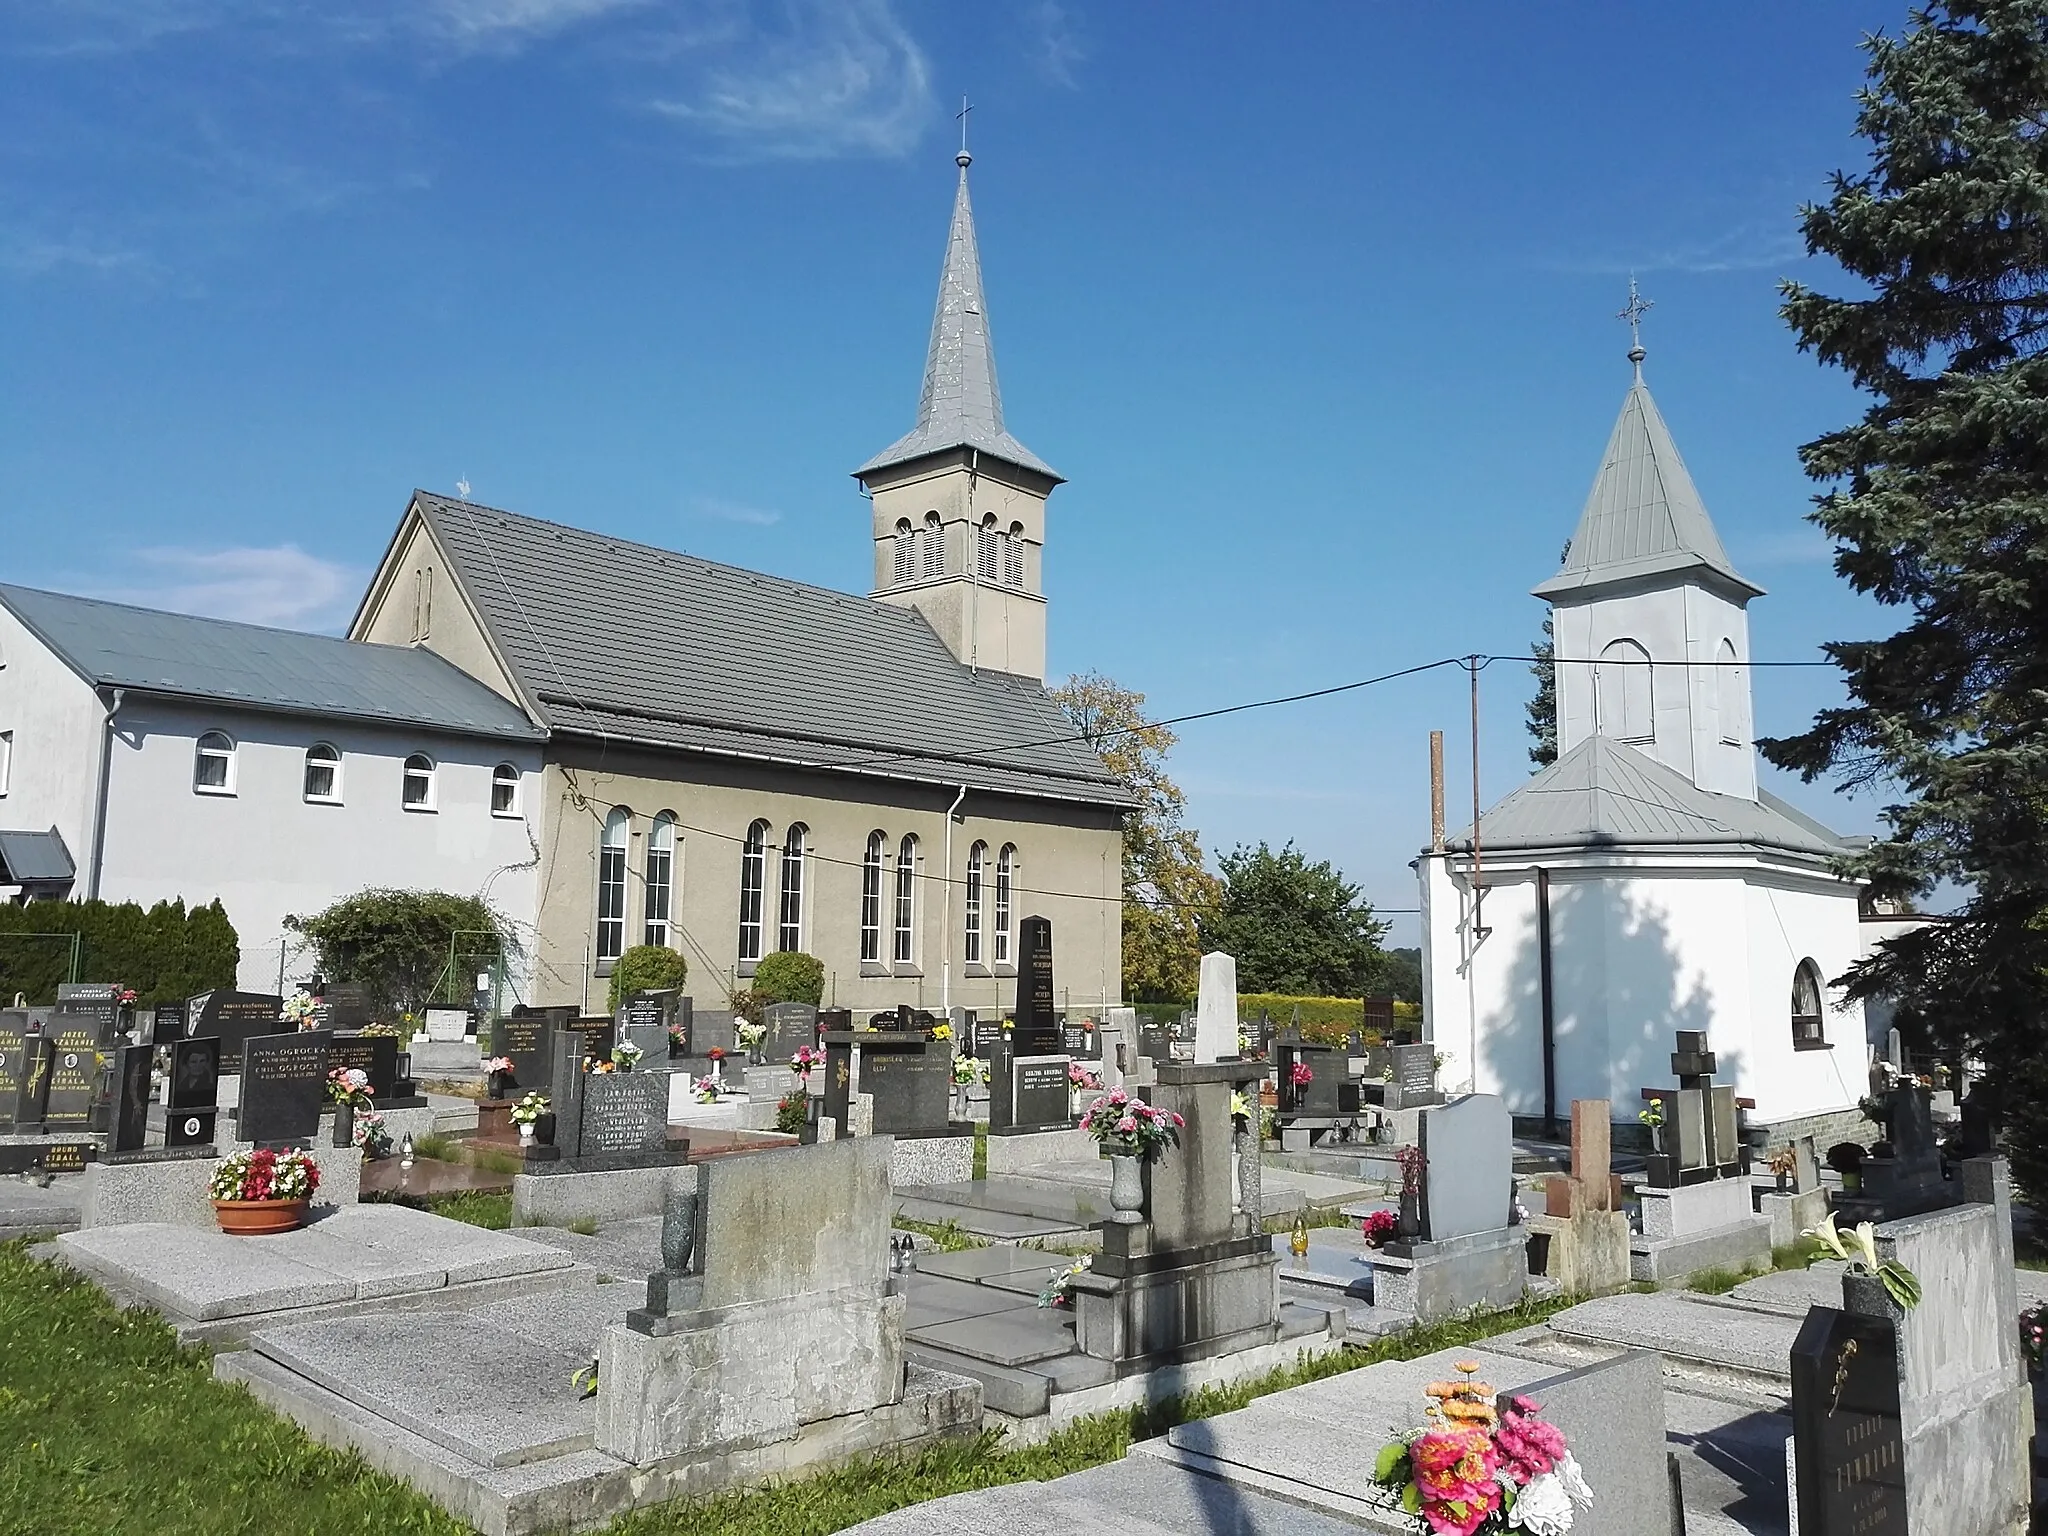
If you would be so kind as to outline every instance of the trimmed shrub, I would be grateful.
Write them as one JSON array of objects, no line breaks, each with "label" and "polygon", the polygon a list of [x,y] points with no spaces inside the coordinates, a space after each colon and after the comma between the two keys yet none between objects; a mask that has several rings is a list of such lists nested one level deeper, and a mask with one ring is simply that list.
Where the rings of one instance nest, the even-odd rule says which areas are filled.
[{"label": "trimmed shrub", "polygon": [[205,990],[234,987],[239,959],[239,938],[218,901],[188,911],[180,898],[145,909],[135,903],[79,902],[36,902],[17,906],[0,903],[0,1006],[21,992],[33,1006],[54,1002],[56,985],[68,979],[71,947],[63,936],[80,936],[79,981],[118,982],[136,991],[138,1007],[183,1000]]},{"label": "trimmed shrub", "polygon": [[635,992],[679,988],[685,984],[688,973],[687,960],[682,954],[663,946],[641,945],[627,948],[615,963],[609,982],[608,1011],[615,1013],[622,1003]]},{"label": "trimmed shrub", "polygon": [[798,1002],[817,1005],[821,1002],[824,988],[824,968],[819,958],[800,952],[777,951],[764,957],[758,962],[751,989],[756,999],[763,1005],[781,1002]]},{"label": "trimmed shrub", "polygon": [[[1277,1026],[1285,1028],[1293,1019],[1298,1006],[1302,1038],[1315,1043],[1343,1044],[1351,1031],[1363,1029],[1363,1000],[1356,998],[1318,997],[1279,994],[1239,994],[1239,1019],[1254,1020],[1263,1009]],[[1394,1015],[1397,1023],[1421,1023],[1421,1005],[1395,1002]]]}]

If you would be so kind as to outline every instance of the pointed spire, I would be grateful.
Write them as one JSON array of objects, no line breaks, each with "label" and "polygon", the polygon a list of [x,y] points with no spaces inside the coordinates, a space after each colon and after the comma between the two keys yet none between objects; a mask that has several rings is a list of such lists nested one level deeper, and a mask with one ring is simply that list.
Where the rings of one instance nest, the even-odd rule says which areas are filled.
[{"label": "pointed spire", "polygon": [[[1636,371],[1560,571],[1533,590],[1536,596],[1552,599],[1623,581],[1691,570],[1708,571],[1746,600],[1764,591],[1738,574],[1733,566],[1640,371],[1644,354],[1638,334],[1628,355]],[[1631,306],[1621,314],[1635,328],[1647,306],[1631,284]]]},{"label": "pointed spire", "polygon": [[1060,481],[1062,477],[1005,431],[968,187],[968,169],[972,159],[963,143],[957,158],[959,180],[933,324],[916,428],[854,472],[859,475],[953,448],[970,447]]}]

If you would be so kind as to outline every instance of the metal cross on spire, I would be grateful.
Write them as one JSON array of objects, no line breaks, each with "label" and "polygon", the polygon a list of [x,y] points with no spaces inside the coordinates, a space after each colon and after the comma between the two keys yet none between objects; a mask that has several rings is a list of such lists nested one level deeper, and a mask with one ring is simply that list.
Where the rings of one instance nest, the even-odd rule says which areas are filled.
[{"label": "metal cross on spire", "polygon": [[963,167],[970,163],[971,159],[968,148],[968,115],[973,108],[967,97],[963,94],[961,111],[956,114],[961,126],[961,145],[957,160]]},{"label": "metal cross on spire", "polygon": [[1615,316],[1630,324],[1632,336],[1632,346],[1628,354],[1629,360],[1635,365],[1638,378],[1646,353],[1640,341],[1640,323],[1643,316],[1654,307],[1654,303],[1642,297],[1638,290],[1635,277],[1631,274],[1628,304]]}]

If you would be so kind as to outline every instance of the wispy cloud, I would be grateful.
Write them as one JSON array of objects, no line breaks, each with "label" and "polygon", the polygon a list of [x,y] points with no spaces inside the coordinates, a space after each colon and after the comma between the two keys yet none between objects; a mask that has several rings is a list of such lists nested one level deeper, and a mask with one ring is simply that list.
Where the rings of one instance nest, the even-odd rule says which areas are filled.
[{"label": "wispy cloud", "polygon": [[102,246],[88,239],[41,238],[24,233],[0,238],[0,270],[19,277],[35,277],[68,270],[97,274],[150,270],[154,265],[138,251]]},{"label": "wispy cloud", "polygon": [[272,547],[234,546],[211,550],[156,546],[132,551],[121,564],[153,573],[156,579],[139,588],[72,583],[74,589],[90,595],[179,612],[285,627],[337,631],[348,618],[361,591],[362,572],[287,544]]},{"label": "wispy cloud", "polygon": [[773,526],[782,521],[782,513],[776,510],[764,509],[714,498],[698,497],[693,505],[697,516],[738,524],[762,527]]},{"label": "wispy cloud", "polygon": [[739,158],[830,158],[857,154],[898,155],[910,149],[930,115],[929,65],[924,53],[884,0],[799,0],[782,11],[782,24],[775,32],[745,28],[737,45],[697,66],[697,77],[679,89],[664,90],[648,103],[656,113],[704,130]]},{"label": "wispy cloud", "polygon": [[1030,35],[1028,54],[1037,69],[1054,84],[1070,89],[1077,88],[1076,70],[1088,56],[1076,22],[1068,8],[1057,0],[1038,0],[1027,9],[1024,19]]},{"label": "wispy cloud", "polygon": [[1807,259],[1804,245],[1789,212],[1782,218],[1748,220],[1717,232],[1694,236],[1680,235],[1651,240],[1627,251],[1588,255],[1566,255],[1546,264],[1552,270],[1582,274],[1617,275],[1669,272],[1700,274],[1785,269]]}]

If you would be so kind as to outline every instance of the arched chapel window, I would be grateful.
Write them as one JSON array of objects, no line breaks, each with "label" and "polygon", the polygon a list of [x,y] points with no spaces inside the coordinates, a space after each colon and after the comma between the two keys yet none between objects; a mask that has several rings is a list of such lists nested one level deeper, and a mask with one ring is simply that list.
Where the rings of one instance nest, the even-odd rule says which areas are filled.
[{"label": "arched chapel window", "polygon": [[1630,639],[1616,639],[1603,649],[1596,667],[1596,733],[1627,742],[1647,742],[1654,738],[1652,699],[1652,671],[1649,655],[1641,645]]},{"label": "arched chapel window", "polygon": [[1724,744],[1740,745],[1743,740],[1744,726],[1744,669],[1738,665],[1737,653],[1731,640],[1723,638],[1717,651],[1715,675],[1719,737]]},{"label": "arched chapel window", "polygon": [[1806,1049],[1825,1046],[1822,980],[1819,969],[1812,959],[1801,960],[1794,973],[1791,1001],[1791,1029],[1795,1048]]},{"label": "arched chapel window", "polygon": [[939,514],[934,511],[926,514],[922,536],[923,545],[922,574],[924,580],[937,579],[943,575],[943,531]]}]

